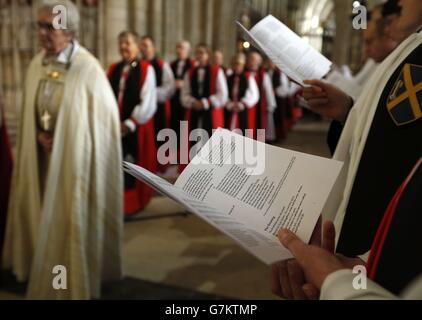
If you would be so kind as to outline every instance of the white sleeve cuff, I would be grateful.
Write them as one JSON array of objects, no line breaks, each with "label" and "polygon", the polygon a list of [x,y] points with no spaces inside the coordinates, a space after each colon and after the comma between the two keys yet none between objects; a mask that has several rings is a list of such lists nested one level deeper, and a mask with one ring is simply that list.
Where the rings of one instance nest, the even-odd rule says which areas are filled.
[{"label": "white sleeve cuff", "polygon": [[204,110],[209,110],[210,108],[210,107],[209,103],[207,99],[204,98],[201,100],[204,106]]},{"label": "white sleeve cuff", "polygon": [[127,119],[124,123],[129,129],[132,133],[136,131],[136,125],[132,120],[128,119]]},{"label": "white sleeve cuff", "polygon": [[249,109],[253,108],[253,105],[250,104],[248,100],[247,102],[247,99],[242,99],[242,101],[240,103],[243,105],[244,109]]},{"label": "white sleeve cuff", "polygon": [[360,259],[367,263],[369,260],[369,256],[370,258],[371,251],[368,251],[366,254],[359,256]]},{"label": "white sleeve cuff", "polygon": [[364,276],[361,274],[354,274],[352,270],[348,269],[344,269],[333,273],[327,277],[321,289],[321,295],[320,300],[393,300],[398,298],[369,279],[367,279],[367,287],[362,289],[354,288],[354,282],[357,276]]}]

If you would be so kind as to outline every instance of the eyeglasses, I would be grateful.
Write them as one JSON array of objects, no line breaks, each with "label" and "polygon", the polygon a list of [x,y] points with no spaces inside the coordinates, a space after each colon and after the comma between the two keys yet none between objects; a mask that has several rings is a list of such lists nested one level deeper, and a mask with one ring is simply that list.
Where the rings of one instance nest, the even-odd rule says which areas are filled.
[{"label": "eyeglasses", "polygon": [[56,30],[56,29],[53,24],[49,23],[38,22],[37,21],[36,26],[40,31],[41,29],[51,32]]}]

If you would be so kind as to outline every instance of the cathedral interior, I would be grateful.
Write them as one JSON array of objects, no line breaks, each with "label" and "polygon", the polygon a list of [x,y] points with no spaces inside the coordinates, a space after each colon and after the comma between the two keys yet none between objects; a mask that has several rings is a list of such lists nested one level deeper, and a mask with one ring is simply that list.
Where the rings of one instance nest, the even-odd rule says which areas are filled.
[{"label": "cathedral interior", "polygon": [[[355,1],[349,0],[74,0],[81,12],[81,25],[79,37],[81,44],[97,57],[104,69],[120,58],[116,39],[122,30],[135,30],[141,35],[149,34],[155,38],[159,56],[168,61],[174,60],[174,49],[178,41],[184,39],[194,44],[201,42],[207,43],[215,50],[221,50],[225,58],[225,64],[229,64],[231,57],[245,44],[242,35],[234,22],[241,21],[248,29],[268,14],[274,15],[339,66],[348,65],[354,73],[363,65],[362,33],[351,28],[352,10]],[[102,297],[106,299],[163,299],[170,298],[191,299],[226,298],[249,299],[275,299],[268,287],[269,268],[248,254],[228,238],[195,216],[187,213],[178,205],[168,199],[156,196],[145,211],[125,221],[124,240],[124,271],[125,279],[118,283],[108,284],[103,290]],[[16,144],[23,85],[28,64],[40,48],[34,26],[40,0],[0,0],[0,82],[6,106],[5,114],[12,146]],[[328,157],[329,151],[324,140],[330,123],[312,114],[306,114],[289,136],[280,146],[321,156]],[[24,286],[16,283],[6,275],[6,290],[0,289],[0,298],[23,299]],[[377,1],[366,1],[367,6]]]}]

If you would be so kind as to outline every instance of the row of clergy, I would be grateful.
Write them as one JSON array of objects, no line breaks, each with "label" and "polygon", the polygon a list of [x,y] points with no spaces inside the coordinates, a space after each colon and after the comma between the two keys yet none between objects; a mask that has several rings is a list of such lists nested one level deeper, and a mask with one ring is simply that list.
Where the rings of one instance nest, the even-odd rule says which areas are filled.
[{"label": "row of clergy", "polygon": [[[154,40],[150,36],[139,37],[136,32],[126,31],[119,34],[118,43],[122,60],[109,68],[108,76],[119,106],[124,160],[137,164],[151,171],[165,174],[169,166],[160,164],[157,160],[157,149],[165,143],[158,140],[160,132],[165,129],[172,129],[181,137],[181,125],[185,120],[191,132],[196,129],[204,129],[210,137],[213,129],[224,127],[231,130],[266,130],[268,140],[276,140],[277,136],[285,138],[295,119],[293,113],[296,93],[300,87],[289,81],[286,75],[270,64],[268,71],[264,69],[262,57],[259,53],[253,52],[246,56],[241,52],[233,58],[231,69],[227,69],[220,65],[211,62],[211,52],[208,46],[204,44],[196,45],[195,60],[190,58],[190,44],[184,40],[176,45],[177,59],[170,64],[157,57]],[[126,174],[125,179],[125,215],[131,215],[140,212],[149,202],[153,194],[152,190]]]},{"label": "row of clergy", "polygon": [[[122,61],[109,67],[108,75],[121,109],[121,114],[124,119],[123,134],[134,132],[138,124],[144,125],[153,118],[156,136],[163,129],[171,128],[180,133],[180,121],[188,120],[192,129],[197,128],[199,123],[207,131],[219,127],[226,127],[230,129],[259,129],[278,128],[278,136],[273,132],[268,133],[267,140],[274,140],[285,137],[293,117],[291,108],[294,104],[293,100],[300,87],[292,82],[270,62],[264,69],[262,57],[255,51],[246,56],[241,53],[235,56],[232,61],[232,68],[225,68],[221,64],[221,53],[216,53],[217,58],[212,62],[210,49],[204,44],[197,45],[195,52],[195,59],[190,59],[190,44],[184,40],[176,45],[177,59],[170,64],[157,57],[154,40],[148,36],[140,38],[136,32],[122,32],[119,36],[119,45]],[[129,91],[133,81],[140,84],[133,92]]]}]

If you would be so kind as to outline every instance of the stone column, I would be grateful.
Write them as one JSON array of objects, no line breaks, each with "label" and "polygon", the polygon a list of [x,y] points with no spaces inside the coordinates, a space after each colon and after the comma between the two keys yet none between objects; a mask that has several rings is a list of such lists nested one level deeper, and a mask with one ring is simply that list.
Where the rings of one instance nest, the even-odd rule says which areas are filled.
[{"label": "stone column", "polygon": [[202,42],[200,29],[201,25],[201,18],[200,1],[196,0],[185,0],[185,20],[187,23],[185,26],[185,31],[189,40],[190,40],[193,46],[200,42]]},{"label": "stone column", "polygon": [[231,58],[235,53],[236,47],[236,43],[238,31],[236,24],[236,20],[240,19],[240,7],[236,1],[229,1],[223,0],[220,4],[218,24],[215,29],[214,27],[215,32],[219,32],[218,43],[215,45],[222,50],[224,54],[226,64],[230,62]]},{"label": "stone column", "polygon": [[105,0],[105,21],[104,28],[105,30],[104,35],[106,39],[105,42],[105,47],[106,65],[109,65],[114,62],[120,59],[118,49],[117,40],[119,33],[129,28],[129,4],[128,0],[121,0],[117,1],[113,0]]},{"label": "stone column", "polygon": [[183,39],[183,22],[186,17],[184,14],[184,0],[164,0],[164,10],[165,14],[163,28],[164,33],[163,40],[162,55],[165,59],[169,61],[173,59],[174,55],[175,47],[177,42]]},{"label": "stone column", "polygon": [[156,40],[156,44],[157,50],[160,54],[163,47],[163,40],[164,36],[163,29],[163,0],[150,0],[148,6],[148,33]]},{"label": "stone column", "polygon": [[148,6],[148,0],[133,0],[133,5],[132,5],[134,13],[133,14],[133,23],[132,28],[137,32],[142,35],[148,33],[148,28],[147,30],[148,22],[147,14]]},{"label": "stone column", "polygon": [[352,24],[350,20],[350,16],[352,12],[352,0],[334,0],[335,7],[336,21],[336,35],[334,43],[333,62],[339,65],[349,64],[349,57],[351,41],[350,41],[352,33]]},{"label": "stone column", "polygon": [[202,16],[204,20],[203,29],[204,29],[203,36],[203,40],[207,43],[212,46],[213,44],[213,34],[215,31],[215,24],[218,23],[218,17],[214,15],[214,5],[216,1],[217,0],[202,0],[206,2],[204,2],[202,8],[203,12]]}]

